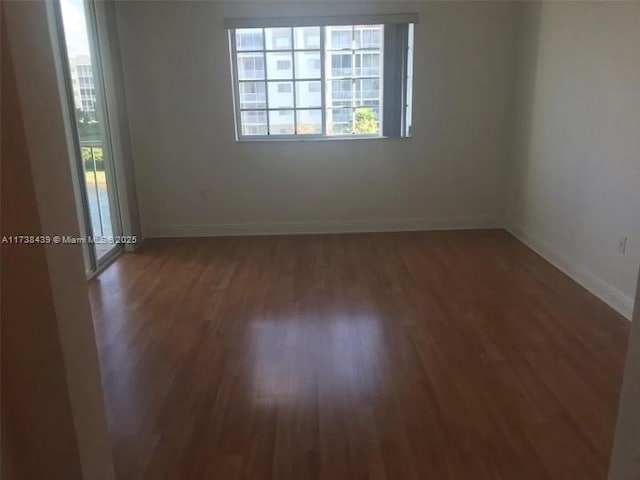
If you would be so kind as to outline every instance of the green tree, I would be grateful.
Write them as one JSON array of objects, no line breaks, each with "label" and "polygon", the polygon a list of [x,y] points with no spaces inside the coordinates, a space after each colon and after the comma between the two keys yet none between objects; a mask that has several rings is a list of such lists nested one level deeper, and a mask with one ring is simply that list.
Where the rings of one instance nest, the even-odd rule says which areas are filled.
[{"label": "green tree", "polygon": [[82,146],[81,149],[83,161],[85,166],[85,170],[92,171],[94,167],[94,161],[95,163],[95,169],[98,171],[104,171],[104,152],[102,147],[98,146]]},{"label": "green tree", "polygon": [[379,127],[378,119],[377,114],[373,109],[369,108],[361,108],[356,110],[355,117],[355,133],[357,134],[378,133]]}]

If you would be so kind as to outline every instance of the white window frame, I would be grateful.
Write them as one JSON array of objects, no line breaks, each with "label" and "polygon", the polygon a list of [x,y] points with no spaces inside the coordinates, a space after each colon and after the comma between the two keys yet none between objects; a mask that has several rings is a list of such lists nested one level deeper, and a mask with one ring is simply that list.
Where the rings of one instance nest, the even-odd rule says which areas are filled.
[{"label": "white window frame", "polygon": [[[260,141],[283,140],[293,141],[351,139],[383,138],[383,107],[384,57],[384,24],[373,24],[382,27],[380,45],[379,49],[365,48],[355,48],[354,41],[355,26],[361,26],[357,23],[351,25],[352,43],[350,48],[343,50],[351,55],[352,61],[351,76],[342,79],[352,81],[352,91],[351,106],[346,108],[352,109],[352,122],[355,122],[354,92],[356,80],[360,80],[374,78],[370,76],[355,76],[355,52],[366,51],[380,52],[380,77],[374,77],[380,81],[380,97],[378,111],[379,132],[375,134],[363,133],[364,134],[352,133],[331,134],[327,133],[327,107],[326,96],[327,84],[334,79],[326,73],[327,63],[331,53],[337,50],[325,50],[325,40],[327,28],[333,25],[307,25],[320,29],[320,42],[318,48],[295,48],[295,26],[279,28],[289,28],[291,32],[291,49],[267,49],[265,27],[251,27],[262,29],[262,50],[237,50],[236,39],[236,28],[229,28],[229,40],[232,70],[232,77],[236,134],[236,141]],[[238,53],[263,54],[264,78],[239,80],[238,59]],[[241,100],[239,92],[239,85],[246,82],[264,82],[265,88],[265,108],[241,108]],[[292,79],[268,79],[267,53],[291,53]],[[296,78],[296,56],[297,52],[318,52],[320,57],[320,77],[308,78]],[[319,107],[297,107],[296,81],[320,82],[320,93],[321,99]],[[281,82],[292,82],[293,107],[269,108],[269,83],[278,83]],[[266,113],[267,135],[247,135],[242,133],[242,113],[248,111],[258,111]],[[292,111],[294,133],[288,134],[270,134],[270,112],[279,110]],[[321,117],[321,132],[310,134],[297,134],[298,111],[320,111]]]},{"label": "white window frame", "polygon": [[[330,16],[284,17],[258,17],[224,18],[224,26],[229,34],[229,46],[235,121],[236,141],[286,140],[290,141],[377,138],[406,139],[412,137],[414,77],[413,67],[414,45],[414,30],[420,16],[414,12],[378,14],[363,13],[357,14]],[[325,49],[325,41],[330,27],[351,26],[352,47],[344,49],[353,55],[354,50],[367,50],[364,44],[355,49],[354,38],[354,27],[375,26],[383,26],[380,50],[380,76],[375,78],[380,82],[379,131],[375,134],[356,134],[352,128],[352,133],[340,134],[327,134],[327,102],[329,93],[327,69],[331,67],[328,53]],[[275,81],[287,81],[293,83],[293,101],[281,110],[292,110],[297,124],[299,111],[319,110],[322,124],[322,132],[315,134],[297,133],[297,125],[293,124],[294,132],[280,135],[269,135],[266,119],[262,128],[268,131],[263,135],[242,135],[241,113],[248,109],[240,109],[238,66],[238,56],[245,52],[259,52],[262,56],[265,70],[263,79],[251,79],[265,84],[265,108],[255,108],[269,118],[269,112],[278,109],[269,107],[269,83]],[[268,79],[267,55],[269,51],[290,53],[292,60],[292,77],[287,79]],[[296,52],[306,51],[320,52],[320,78],[296,78]],[[320,107],[297,107],[296,81],[317,81],[320,85]],[[262,49],[236,51],[236,33],[237,29],[256,29],[262,33]],[[291,33],[291,45],[288,49],[267,48],[265,29],[288,29]],[[319,31],[318,45],[308,46],[311,48],[296,49],[295,32],[296,27],[315,27]],[[352,92],[361,76],[355,75],[356,62],[352,60],[352,76],[344,78],[351,80]],[[367,105],[355,105],[353,101],[348,107],[352,109]],[[361,61],[361,74],[364,67]]]}]

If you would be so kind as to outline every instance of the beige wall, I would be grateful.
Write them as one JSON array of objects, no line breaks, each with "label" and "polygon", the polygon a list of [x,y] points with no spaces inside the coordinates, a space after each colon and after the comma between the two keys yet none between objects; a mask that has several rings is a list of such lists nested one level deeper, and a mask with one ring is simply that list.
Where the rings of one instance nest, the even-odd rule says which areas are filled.
[{"label": "beige wall", "polygon": [[[2,246],[2,374],[3,412],[8,420],[8,435],[16,469],[22,480],[61,479],[110,480],[114,477],[107,435],[106,420],[96,348],[81,250],[78,245],[49,245]],[[2,45],[2,235],[36,234],[77,236],[79,231],[74,203],[68,150],[51,39],[49,8],[44,2],[2,2],[5,39]]]},{"label": "beige wall", "polygon": [[[628,317],[631,313],[640,256],[640,134],[640,2],[545,2],[527,5],[520,37],[518,91],[518,124],[510,195],[508,205],[510,226],[515,233],[553,262]],[[618,241],[623,234],[629,237],[625,256],[618,252]]]},{"label": "beige wall", "polygon": [[[66,382],[66,377],[56,323],[54,307],[44,245],[3,245],[1,277],[2,293],[1,311],[2,325],[2,421],[4,450],[10,447],[3,463],[3,470],[11,465],[14,477],[22,479],[46,478],[50,472],[58,472],[71,480],[81,478],[80,463]],[[0,215],[2,235],[21,234],[38,235],[41,231],[20,107],[18,101],[12,62],[7,43],[6,28],[2,28],[1,94],[2,156],[1,209]],[[40,448],[46,444],[51,448]]]},{"label": "beige wall", "polygon": [[[515,61],[515,22],[518,6],[510,2],[280,2],[128,2],[116,3],[137,185],[143,231],[150,235],[189,235],[239,233],[408,229],[497,225],[502,221],[509,148]],[[224,17],[369,12],[380,13],[417,10],[421,18],[416,30],[414,137],[409,140],[365,140],[261,143],[235,143],[232,98],[227,34],[222,24]]]}]

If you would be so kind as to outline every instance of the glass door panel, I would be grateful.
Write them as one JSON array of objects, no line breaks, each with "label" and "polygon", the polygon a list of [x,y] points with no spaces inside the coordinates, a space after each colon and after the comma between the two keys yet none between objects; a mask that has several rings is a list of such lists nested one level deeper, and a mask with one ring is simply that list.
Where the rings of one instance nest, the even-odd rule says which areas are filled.
[{"label": "glass door panel", "polygon": [[78,144],[75,150],[80,157],[80,165],[77,169],[80,195],[84,208],[81,220],[90,239],[88,243],[90,264],[87,270],[95,270],[112,255],[118,246],[113,239],[120,234],[120,222],[112,162],[102,71],[95,33],[95,13],[92,3],[81,0],[60,0],[60,10],[61,30],[63,34],[66,59],[68,95],[71,99],[71,123],[76,131],[75,140]]}]

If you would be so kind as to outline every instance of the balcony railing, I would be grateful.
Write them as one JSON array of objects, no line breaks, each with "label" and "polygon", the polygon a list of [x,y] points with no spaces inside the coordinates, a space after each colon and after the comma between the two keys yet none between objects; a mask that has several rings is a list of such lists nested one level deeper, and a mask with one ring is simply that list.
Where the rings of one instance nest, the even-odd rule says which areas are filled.
[{"label": "balcony railing", "polygon": [[109,200],[107,188],[104,159],[104,151],[101,140],[81,140],[80,142],[88,200],[90,212],[93,235],[98,235],[104,237],[109,237],[113,235],[111,220]]}]

